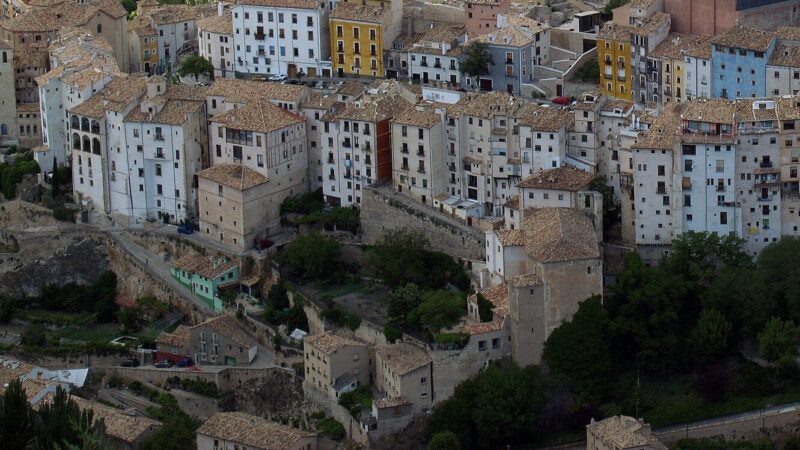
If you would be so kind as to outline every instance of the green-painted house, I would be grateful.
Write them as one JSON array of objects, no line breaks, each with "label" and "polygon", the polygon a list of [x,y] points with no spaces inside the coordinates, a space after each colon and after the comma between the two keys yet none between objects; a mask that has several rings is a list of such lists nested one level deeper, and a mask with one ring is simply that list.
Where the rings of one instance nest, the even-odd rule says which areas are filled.
[{"label": "green-painted house", "polygon": [[233,285],[238,284],[240,273],[239,264],[224,257],[211,257],[192,255],[187,255],[174,262],[170,270],[172,276],[190,289],[196,295],[216,311],[222,311],[222,301],[219,295],[219,289]]}]

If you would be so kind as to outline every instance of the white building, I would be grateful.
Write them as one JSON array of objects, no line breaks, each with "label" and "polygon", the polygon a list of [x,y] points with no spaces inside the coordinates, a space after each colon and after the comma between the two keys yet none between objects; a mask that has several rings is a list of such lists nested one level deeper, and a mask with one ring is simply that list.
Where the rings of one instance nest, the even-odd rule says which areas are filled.
[{"label": "white building", "polygon": [[698,98],[707,98],[711,96],[711,44],[705,45],[693,46],[688,49],[684,57],[684,70],[685,74],[684,89],[687,100]]},{"label": "white building", "polygon": [[234,58],[233,47],[232,14],[230,10],[223,10],[223,3],[218,3],[219,10],[217,15],[207,17],[197,21],[199,46],[199,54],[211,62],[214,68],[214,72],[215,78],[234,78],[234,69],[233,62]]},{"label": "white building", "polygon": [[258,0],[243,0],[232,8],[233,18],[233,36],[235,63],[234,69],[236,73],[253,75],[282,74],[292,77],[301,71],[310,77],[327,77],[331,76],[329,25],[328,27],[329,3],[324,1],[301,0],[297,1],[279,0],[266,3]]},{"label": "white building", "polygon": [[432,205],[434,197],[444,194],[446,190],[445,148],[443,144],[443,112],[437,112],[432,105],[420,104],[399,114],[392,122],[392,164],[394,189],[407,194],[423,204]]},{"label": "white building", "polygon": [[445,25],[431,28],[415,43],[408,50],[408,72],[411,79],[420,82],[424,85],[433,82],[445,82],[453,86],[460,86],[461,80],[461,74],[459,66],[459,59],[462,54],[462,45],[466,39],[466,32],[463,25]]},{"label": "white building", "polygon": [[182,5],[168,5],[153,10],[150,14],[151,21],[158,34],[158,56],[159,64],[165,67],[177,67],[181,56],[197,54],[198,46],[197,20],[203,17],[212,15],[216,13],[216,7],[209,5],[194,6]]}]

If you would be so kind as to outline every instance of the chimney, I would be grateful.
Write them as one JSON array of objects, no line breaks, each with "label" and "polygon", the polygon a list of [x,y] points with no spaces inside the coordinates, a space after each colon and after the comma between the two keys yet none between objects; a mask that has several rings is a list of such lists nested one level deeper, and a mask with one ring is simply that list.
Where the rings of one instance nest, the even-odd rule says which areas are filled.
[{"label": "chimney", "polygon": [[224,8],[225,4],[223,2],[219,2],[218,4],[217,2],[217,12],[218,16],[222,16],[224,12]]}]

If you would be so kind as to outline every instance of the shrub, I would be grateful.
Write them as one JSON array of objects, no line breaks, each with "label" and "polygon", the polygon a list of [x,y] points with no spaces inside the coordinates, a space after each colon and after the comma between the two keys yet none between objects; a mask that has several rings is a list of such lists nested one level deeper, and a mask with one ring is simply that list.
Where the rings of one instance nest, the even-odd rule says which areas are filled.
[{"label": "shrub", "polygon": [[308,214],[320,211],[324,205],[324,200],[321,188],[315,191],[286,198],[280,205],[280,214],[292,213]]},{"label": "shrub", "polygon": [[327,436],[331,439],[337,441],[343,440],[346,436],[346,432],[344,426],[333,418],[328,417],[319,421],[317,424],[317,429],[323,434]]},{"label": "shrub", "polygon": [[386,338],[387,342],[392,343],[402,338],[403,332],[398,329],[390,325],[386,325],[383,330],[385,338]]}]

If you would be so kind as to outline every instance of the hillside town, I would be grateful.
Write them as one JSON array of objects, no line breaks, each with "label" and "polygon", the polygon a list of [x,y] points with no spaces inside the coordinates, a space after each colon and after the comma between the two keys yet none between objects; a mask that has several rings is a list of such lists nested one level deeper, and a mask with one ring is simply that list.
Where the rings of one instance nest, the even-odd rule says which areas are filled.
[{"label": "hillside town", "polygon": [[800,0],[231,0],[5,0],[0,11],[0,441],[5,449],[368,449],[800,449],[800,175]]}]

